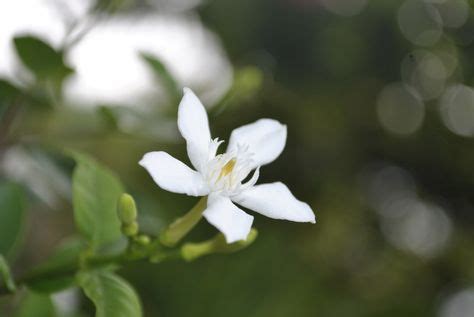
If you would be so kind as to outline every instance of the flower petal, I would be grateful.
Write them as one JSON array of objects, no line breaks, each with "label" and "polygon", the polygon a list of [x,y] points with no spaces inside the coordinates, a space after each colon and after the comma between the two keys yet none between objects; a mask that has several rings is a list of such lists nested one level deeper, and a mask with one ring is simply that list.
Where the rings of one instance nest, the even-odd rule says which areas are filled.
[{"label": "flower petal", "polygon": [[157,185],[166,190],[176,193],[186,194],[192,196],[204,196],[209,193],[209,189],[201,174],[193,170],[183,163],[168,154],[168,153],[159,151],[161,152],[147,152],[139,163],[142,166],[147,170],[157,184]]},{"label": "flower petal", "polygon": [[277,219],[281,219],[299,222],[308,222],[315,223],[315,216],[311,208],[308,204],[301,201],[295,198],[286,185],[280,182],[273,183],[257,185],[246,190],[240,194],[232,197],[233,201],[245,207],[271,218]]},{"label": "flower petal", "polygon": [[238,128],[234,130],[231,135],[227,152],[237,150],[237,146],[248,146],[248,152],[255,154],[252,156],[253,162],[253,168],[270,163],[280,155],[284,148],[286,142],[287,132],[286,126],[275,120],[271,119],[261,119],[255,122]]},{"label": "flower petal", "polygon": [[250,232],[254,217],[246,213],[233,204],[229,198],[216,193],[209,194],[207,208],[203,214],[207,221],[217,228],[221,232],[223,233],[226,239],[227,243],[232,243],[241,240],[245,240]]},{"label": "flower petal", "polygon": [[211,136],[209,126],[206,110],[196,95],[188,88],[183,88],[184,95],[180,103],[178,113],[178,127],[182,136],[184,137],[187,143],[187,151],[191,162],[198,171],[201,171],[203,165],[208,159],[209,148],[211,140]]}]

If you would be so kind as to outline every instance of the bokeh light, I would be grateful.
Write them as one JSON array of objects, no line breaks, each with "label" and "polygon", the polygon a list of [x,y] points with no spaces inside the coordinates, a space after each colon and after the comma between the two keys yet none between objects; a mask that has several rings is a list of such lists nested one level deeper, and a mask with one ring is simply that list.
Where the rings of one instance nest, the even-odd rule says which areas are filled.
[{"label": "bokeh light", "polygon": [[467,137],[474,136],[474,90],[470,87],[461,84],[457,84],[449,87],[443,95],[440,101],[440,106],[441,116],[444,123],[449,130],[458,135]]},{"label": "bokeh light", "polygon": [[379,166],[370,167],[364,175],[369,202],[372,207],[383,216],[391,217],[394,216],[393,210],[388,213],[384,213],[387,211],[386,205],[393,202],[416,197],[416,183],[412,175],[405,170],[397,166],[383,164]]},{"label": "bokeh light", "polygon": [[452,295],[448,298],[444,302],[439,312],[439,317],[472,317],[474,310],[474,289],[470,288],[461,291]]},{"label": "bokeh light", "polygon": [[435,6],[441,17],[442,22],[445,27],[456,28],[460,27],[465,24],[468,19],[470,13],[470,9],[469,5],[466,0],[449,0],[437,1],[429,0],[430,2],[434,2]]},{"label": "bokeh light", "polygon": [[446,213],[441,207],[431,203],[427,203],[420,200],[407,198],[389,203],[383,213],[391,216],[382,218],[381,227],[384,234],[391,243],[398,248],[412,252],[419,256],[428,258],[439,255],[447,245],[452,229],[452,224]]},{"label": "bokeh light", "polygon": [[406,0],[401,6],[398,12],[398,22],[400,29],[406,38],[416,45],[425,46],[429,46],[435,44],[441,37],[443,33],[441,16],[434,6],[422,0]]},{"label": "bokeh light", "polygon": [[440,58],[432,52],[424,50],[417,50],[408,54],[403,60],[401,64],[401,76],[404,83],[414,89],[423,100],[430,100],[438,97],[443,93],[448,75],[448,71]]},{"label": "bokeh light", "polygon": [[400,167],[392,165],[379,164],[368,169],[363,175],[368,201],[378,214],[382,232],[388,241],[396,248],[410,252],[423,258],[430,258],[439,255],[448,244],[452,229],[452,223],[446,211],[440,206],[434,203],[423,200],[419,197],[415,180],[412,175]]},{"label": "bokeh light", "polygon": [[379,94],[377,100],[377,110],[378,118],[383,127],[388,131],[400,135],[408,135],[413,133],[421,127],[424,116],[424,105],[414,92],[407,87],[400,83],[393,83],[383,88],[383,89]]}]

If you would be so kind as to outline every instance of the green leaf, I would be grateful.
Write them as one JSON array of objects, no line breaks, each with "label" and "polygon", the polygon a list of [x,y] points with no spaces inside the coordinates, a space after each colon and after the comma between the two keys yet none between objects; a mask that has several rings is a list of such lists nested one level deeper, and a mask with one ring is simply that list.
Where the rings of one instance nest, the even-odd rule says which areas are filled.
[{"label": "green leaf", "polygon": [[96,308],[96,317],[138,317],[142,316],[142,311],[140,301],[137,294],[127,281],[111,272],[104,271],[80,272],[77,277],[78,283],[84,291],[87,297],[91,299]]},{"label": "green leaf", "polygon": [[113,131],[117,131],[119,126],[117,114],[113,111],[111,107],[103,106],[99,106],[97,109],[97,113],[107,129]]},{"label": "green leaf", "polygon": [[76,167],[73,174],[73,198],[74,216],[76,224],[79,230],[89,242],[93,250],[95,250],[118,239],[121,235],[120,226],[121,225],[117,215],[117,203],[120,196],[124,191],[121,182],[114,173],[91,158],[83,154],[75,153],[73,155],[77,163]]},{"label": "green leaf", "polygon": [[147,63],[162,82],[167,92],[169,97],[171,98],[171,102],[173,102],[180,99],[181,95],[180,91],[179,86],[167,68],[158,58],[147,53],[142,52],[140,55],[143,60]]},{"label": "green leaf", "polygon": [[13,85],[7,81],[2,79],[0,79],[0,120],[6,112],[6,109],[17,100],[20,95],[20,91]]},{"label": "green leaf", "polygon": [[57,316],[55,310],[54,306],[50,297],[46,295],[39,294],[29,291],[21,304],[19,312],[16,316],[19,317],[53,317]]},{"label": "green leaf", "polygon": [[[70,267],[75,267],[75,265],[79,260],[80,254],[85,248],[85,243],[79,239],[75,238],[67,241],[62,244],[46,262],[42,264],[30,273],[39,275],[43,272],[49,272]],[[40,293],[53,293],[71,287],[75,282],[74,277],[70,274],[66,274],[62,276],[52,278],[36,280],[32,280],[28,283],[28,287],[33,290]]]},{"label": "green leaf", "polygon": [[20,240],[24,225],[25,212],[26,208],[25,209],[24,195],[21,187],[15,184],[7,182],[0,183],[0,253],[8,256],[13,250],[18,241]]},{"label": "green leaf", "polygon": [[19,36],[14,38],[14,43],[17,53],[23,64],[37,76],[40,78],[49,78],[53,77],[61,79],[72,73],[72,69],[64,63],[64,59],[63,52],[56,50],[39,38],[31,36]]},{"label": "green leaf", "polygon": [[38,90],[40,91],[31,90],[33,91],[22,90],[22,88],[14,85],[7,80],[3,79],[0,79],[0,119],[6,112],[6,108],[13,107],[23,105],[41,108],[46,108],[50,106],[45,96],[43,95],[44,91]]},{"label": "green leaf", "polygon": [[0,254],[0,276],[1,276],[6,287],[9,291],[13,292],[16,290],[16,286],[13,278],[8,264],[4,257]]}]

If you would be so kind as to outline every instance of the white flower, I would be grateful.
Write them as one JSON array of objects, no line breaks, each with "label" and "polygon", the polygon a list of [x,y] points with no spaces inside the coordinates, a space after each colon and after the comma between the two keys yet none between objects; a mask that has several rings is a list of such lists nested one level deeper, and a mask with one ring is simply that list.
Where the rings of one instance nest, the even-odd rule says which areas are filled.
[{"label": "white flower", "polygon": [[[206,110],[196,96],[189,88],[184,88],[184,96],[178,109],[178,127],[187,144],[187,152],[195,171],[165,152],[152,152],[145,154],[139,164],[145,168],[160,187],[171,192],[186,194],[192,196],[208,196],[207,207],[203,214],[208,221],[224,234],[228,243],[246,239],[254,218],[236,206],[233,202],[273,219],[282,219],[299,222],[315,222],[315,216],[309,205],[295,198],[286,186],[280,182],[256,185],[260,166],[270,163],[278,157],[285,147],[287,132],[286,126],[273,119],[262,119],[236,129],[232,132],[226,154],[216,154],[218,147],[223,141],[211,138]],[[244,183],[253,170],[253,175]]]}]

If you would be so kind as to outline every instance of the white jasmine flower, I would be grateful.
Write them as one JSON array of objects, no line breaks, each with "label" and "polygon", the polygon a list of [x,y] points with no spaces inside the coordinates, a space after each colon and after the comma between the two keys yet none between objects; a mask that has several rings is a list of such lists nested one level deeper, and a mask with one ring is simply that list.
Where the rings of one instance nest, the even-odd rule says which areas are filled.
[{"label": "white jasmine flower", "polygon": [[236,129],[232,132],[226,154],[217,154],[218,148],[223,141],[211,138],[207,114],[201,102],[189,88],[184,88],[184,96],[178,109],[178,127],[187,144],[187,153],[195,170],[163,151],[146,153],[139,164],[145,168],[160,187],[171,192],[186,194],[192,196],[208,196],[207,207],[203,213],[206,220],[223,233],[228,243],[246,239],[253,221],[253,217],[237,207],[234,203],[271,218],[302,222],[315,222],[315,216],[309,205],[295,198],[286,185],[280,182],[256,185],[260,166],[270,163],[278,157],[284,149],[287,133],[286,126],[273,119],[262,119]]}]

